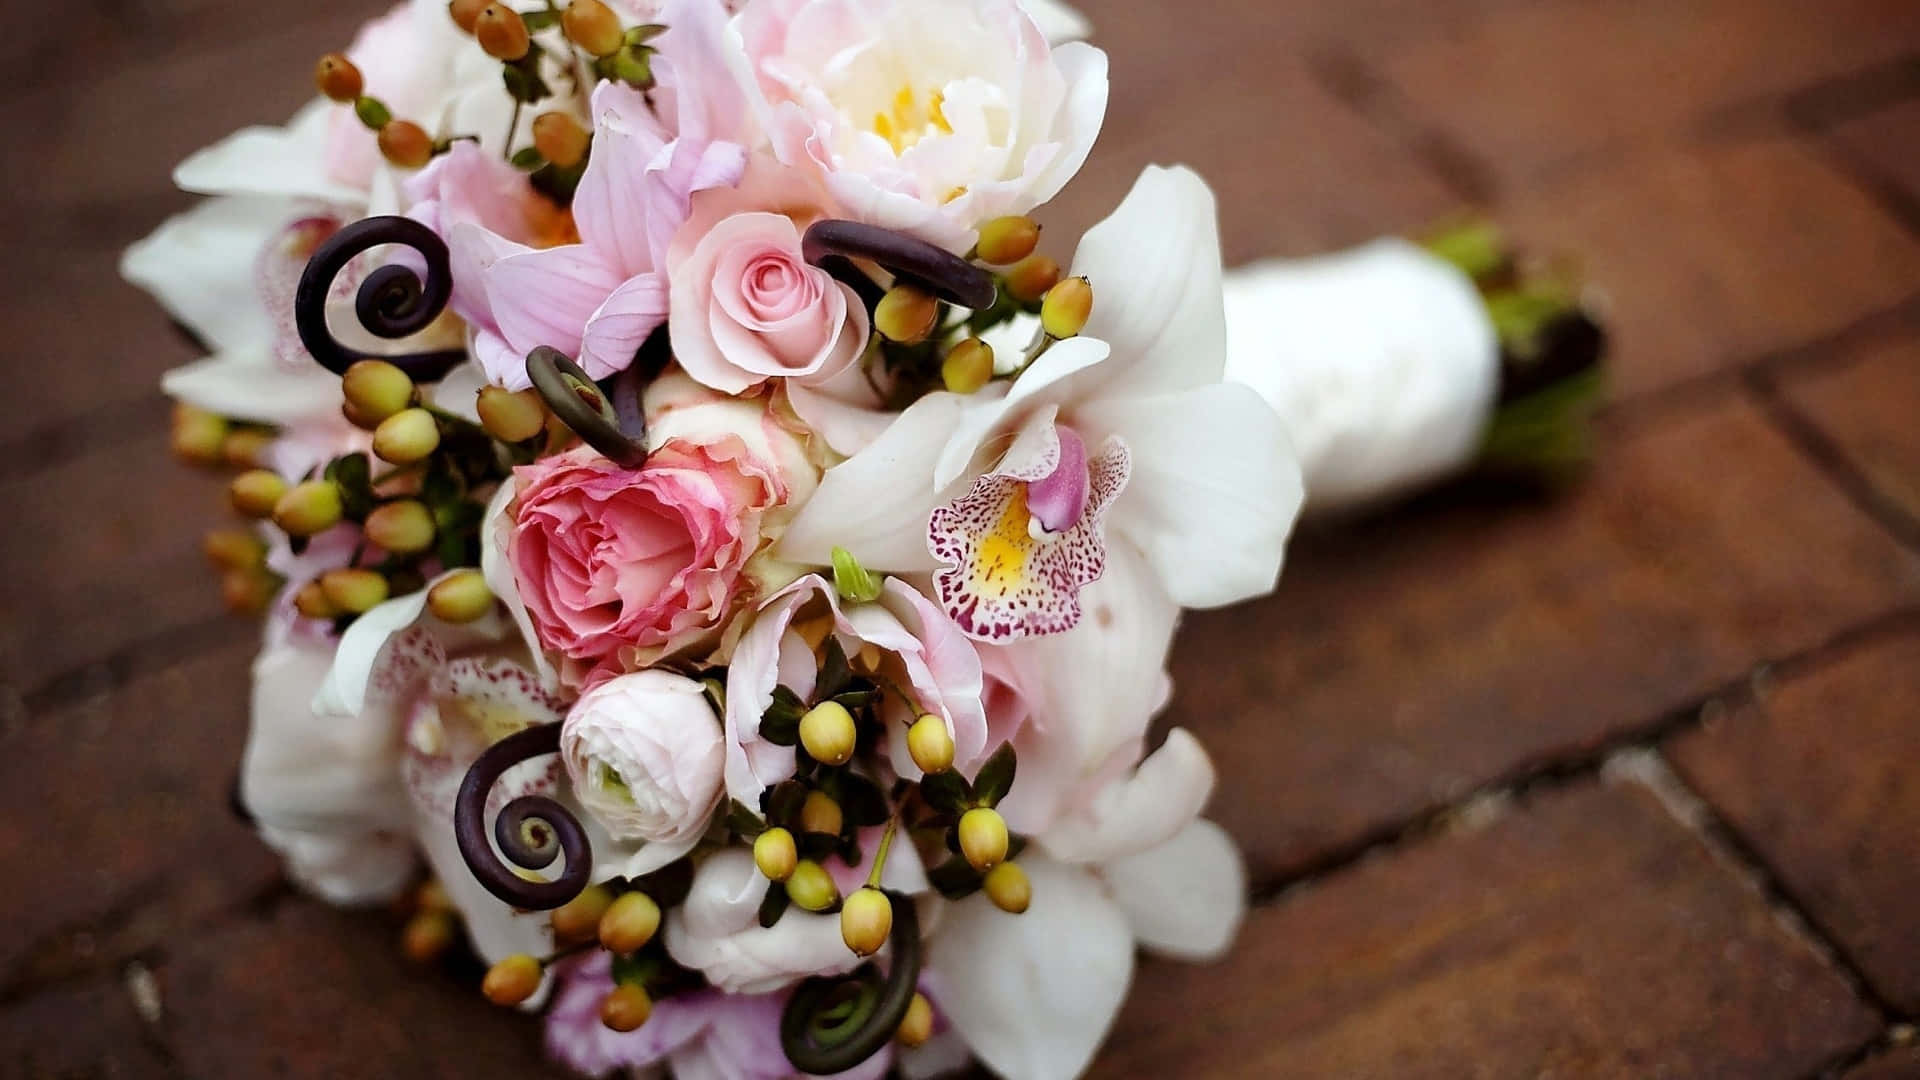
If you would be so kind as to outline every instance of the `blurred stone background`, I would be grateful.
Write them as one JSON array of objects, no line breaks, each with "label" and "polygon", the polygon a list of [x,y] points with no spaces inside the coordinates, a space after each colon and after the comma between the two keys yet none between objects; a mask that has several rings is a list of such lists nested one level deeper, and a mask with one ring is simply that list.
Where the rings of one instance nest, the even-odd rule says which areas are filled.
[{"label": "blurred stone background", "polygon": [[[1213,969],[1146,962],[1095,1075],[1315,1077],[1920,1077],[1912,1023],[1920,1009],[1920,732],[1920,4],[1905,0],[1084,0],[1115,80],[1105,137],[1078,182],[1044,218],[1064,238],[1106,213],[1146,162],[1192,163],[1220,193],[1228,260],[1321,251],[1474,207],[1492,212],[1531,250],[1577,254],[1605,294],[1618,349],[1596,471],[1563,498],[1514,500],[1456,487],[1368,520],[1306,530],[1273,599],[1191,618],[1177,651],[1175,721],[1203,734],[1223,772],[1214,812],[1246,846],[1257,900],[1236,955]],[[224,805],[242,738],[252,623],[224,615],[197,541],[220,516],[220,485],[169,460],[159,373],[196,355],[113,269],[121,248],[190,202],[167,181],[174,162],[239,125],[281,120],[307,96],[311,58],[345,42],[376,1],[83,0],[16,14],[0,44],[6,114],[5,369],[10,421],[0,439],[0,849],[0,1076],[544,1076],[535,1023],[490,1008],[453,974],[413,971],[397,954],[391,917],[334,912],[294,894]]]}]

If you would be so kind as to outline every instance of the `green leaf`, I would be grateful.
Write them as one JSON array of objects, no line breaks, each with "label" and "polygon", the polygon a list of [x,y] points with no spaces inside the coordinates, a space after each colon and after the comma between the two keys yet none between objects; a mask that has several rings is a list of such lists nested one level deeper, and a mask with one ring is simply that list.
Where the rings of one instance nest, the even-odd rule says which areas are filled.
[{"label": "green leaf", "polygon": [[1016,754],[1009,741],[1003,744],[977,772],[973,784],[975,801],[989,807],[994,806],[1005,797],[1013,785],[1016,769]]},{"label": "green leaf", "polygon": [[982,877],[964,858],[954,857],[929,870],[927,875],[930,883],[944,898],[951,900],[959,900],[979,890],[982,884]]},{"label": "green leaf", "polygon": [[776,745],[792,747],[798,743],[799,724],[807,710],[798,695],[785,686],[777,686],[773,694],[773,701],[762,714],[759,733],[761,737]]},{"label": "green leaf", "polygon": [[691,890],[695,868],[691,859],[681,858],[642,877],[636,883],[664,910],[681,905]]},{"label": "green leaf", "polygon": [[759,907],[758,914],[759,925],[763,928],[770,928],[775,926],[792,902],[783,883],[773,882],[769,887]]},{"label": "green leaf", "polygon": [[877,577],[866,570],[849,550],[835,546],[831,553],[835,587],[842,600],[854,604],[867,603],[878,599],[881,594],[883,578]]},{"label": "green leaf", "polygon": [[630,955],[614,954],[612,965],[612,976],[616,984],[643,986],[659,971],[659,960],[648,952],[643,950]]},{"label": "green leaf", "polygon": [[763,799],[763,806],[768,823],[791,828],[794,824],[810,790],[806,784],[797,780],[786,780],[770,788]]},{"label": "green leaf", "polygon": [[920,791],[929,806],[942,813],[956,815],[964,811],[973,800],[973,789],[956,771],[949,771],[925,777],[920,781]]},{"label": "green leaf", "polygon": [[561,13],[557,10],[541,10],[521,13],[523,22],[529,31],[539,31],[551,28],[559,23]]},{"label": "green leaf", "polygon": [[815,700],[826,700],[848,690],[853,680],[853,674],[843,647],[835,635],[830,634],[827,638],[821,670],[815,689]]},{"label": "green leaf", "polygon": [[727,827],[739,836],[751,840],[767,829],[765,823],[748,807],[736,800],[731,800],[725,818]]},{"label": "green leaf", "polygon": [[325,469],[324,477],[340,489],[343,516],[352,520],[363,520],[373,508],[376,501],[372,486],[370,461],[364,451],[332,459]]},{"label": "green leaf", "polygon": [[354,102],[354,110],[357,117],[366,128],[376,132],[392,121],[391,111],[380,100],[362,95]]},{"label": "green leaf", "polygon": [[835,696],[831,699],[845,708],[851,713],[856,713],[861,709],[879,700],[880,694],[877,690],[869,689],[846,691]]},{"label": "green leaf", "polygon": [[884,795],[878,786],[866,778],[845,769],[832,772],[822,781],[822,789],[840,804],[844,820],[853,825],[861,827],[884,824],[891,815],[891,810]]},{"label": "green leaf", "polygon": [[514,167],[524,170],[531,171],[546,165],[546,160],[539,150],[533,146],[526,146],[514,152],[509,160]]}]

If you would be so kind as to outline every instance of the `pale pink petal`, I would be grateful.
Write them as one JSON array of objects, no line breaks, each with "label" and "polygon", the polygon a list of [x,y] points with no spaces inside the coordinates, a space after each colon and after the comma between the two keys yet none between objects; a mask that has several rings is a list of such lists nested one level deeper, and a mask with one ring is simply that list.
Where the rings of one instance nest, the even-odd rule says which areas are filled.
[{"label": "pale pink petal", "polygon": [[487,300],[504,341],[522,356],[543,344],[571,356],[578,354],[588,319],[627,278],[586,245],[570,245],[504,256],[495,261],[485,275]]},{"label": "pale pink petal", "polygon": [[668,290],[664,280],[655,274],[644,274],[628,280],[613,291],[587,321],[578,362],[591,378],[602,379],[625,369],[632,364],[639,349],[649,336],[666,321],[668,310]]}]

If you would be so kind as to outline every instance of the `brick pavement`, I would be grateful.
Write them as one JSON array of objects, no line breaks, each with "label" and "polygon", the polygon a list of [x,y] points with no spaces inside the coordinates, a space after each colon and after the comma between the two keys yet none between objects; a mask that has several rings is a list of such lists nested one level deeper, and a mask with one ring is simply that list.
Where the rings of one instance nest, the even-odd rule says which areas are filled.
[{"label": "brick pavement", "polygon": [[[1920,804],[1908,776],[1920,746],[1920,11],[1908,0],[1301,0],[1087,1],[1117,80],[1106,139],[1051,224],[1065,236],[1097,218],[1146,161],[1190,160],[1220,188],[1230,258],[1314,251],[1474,205],[1496,212],[1529,246],[1578,254],[1609,295],[1619,361],[1593,476],[1561,498],[1514,500],[1459,486],[1372,518],[1307,530],[1274,599],[1192,618],[1176,654],[1174,721],[1202,732],[1223,768],[1215,812],[1249,851],[1257,897],[1239,953],[1213,969],[1145,964],[1098,1076],[1920,1078]],[[165,462],[157,373],[192,356],[143,298],[111,275],[117,250],[188,199],[168,188],[169,164],[230,128],[292,111],[312,54],[337,44],[375,5],[80,2],[0,41],[12,127],[0,150],[15,195],[5,238],[8,384],[19,420],[0,436],[0,491],[16,526],[0,535],[0,858],[11,882],[0,907],[0,1076],[540,1076],[535,1026],[488,1009],[463,987],[471,972],[417,973],[395,954],[389,916],[334,913],[291,893],[222,803],[242,728],[250,627],[224,619],[193,548],[219,505],[213,484]]]}]

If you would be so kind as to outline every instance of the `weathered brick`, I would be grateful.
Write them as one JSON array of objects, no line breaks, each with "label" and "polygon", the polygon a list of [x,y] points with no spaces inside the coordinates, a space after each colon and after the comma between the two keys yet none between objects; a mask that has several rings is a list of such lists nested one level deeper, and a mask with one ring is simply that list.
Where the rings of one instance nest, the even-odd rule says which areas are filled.
[{"label": "weathered brick", "polygon": [[[1221,203],[1224,251],[1230,264],[1268,255],[1306,254],[1355,243],[1386,232],[1417,229],[1455,208],[1457,199],[1409,152],[1339,102],[1309,75],[1301,57],[1279,50],[1266,34],[1250,33],[1242,18],[1201,5],[1133,5],[1104,18],[1096,11],[1097,42],[1110,53],[1112,68],[1111,100],[1100,141],[1079,177],[1043,215],[1063,257],[1081,232],[1113,209],[1148,163],[1192,165],[1213,187]],[[1258,101],[1258,110],[1238,104]]]},{"label": "weathered brick", "polygon": [[1297,543],[1276,596],[1254,604],[1189,617],[1175,650],[1172,720],[1206,740],[1222,775],[1215,812],[1246,846],[1257,880],[1297,871],[1369,834],[1447,803],[1489,781],[1592,746],[1698,700],[1759,664],[1813,647],[1853,624],[1920,595],[1920,562],[1856,509],[1746,404],[1736,399],[1666,413],[1604,439],[1594,475],[1560,499],[1500,506],[1442,498]]},{"label": "weathered brick", "polygon": [[1213,968],[1148,962],[1094,1076],[1491,1078],[1523,1076],[1761,1078],[1802,1076],[1873,1037],[1878,1024],[1837,975],[1638,787],[1584,785],[1526,800],[1484,831],[1440,837],[1388,854],[1254,911],[1229,957]]},{"label": "weathered brick", "polygon": [[1917,1080],[1920,1076],[1920,1047],[1910,1045],[1892,1050],[1872,1058],[1845,1073],[1844,1080]]},{"label": "weathered brick", "polygon": [[7,1056],[0,1073],[23,1080],[134,1080],[177,1076],[155,1036],[140,1018],[130,995],[118,975],[45,994],[0,1010],[0,1042]]},{"label": "weathered brick", "polygon": [[1912,201],[1920,201],[1920,100],[1909,101],[1847,120],[1826,132],[1826,136],[1845,152]]},{"label": "weathered brick", "polygon": [[1553,187],[1522,197],[1499,216],[1532,249],[1574,258],[1607,302],[1603,310],[1616,345],[1611,374],[1615,396],[1635,394],[1820,337],[1920,293],[1920,243],[1861,191],[1804,148],[1789,142],[1765,142],[1623,155],[1599,162]]},{"label": "weathered brick", "polygon": [[0,985],[13,994],[64,981],[170,940],[181,929],[232,906],[274,879],[276,863],[246,828],[228,816],[227,798],[243,744],[252,642],[243,640],[201,658],[141,679],[109,695],[26,720],[0,738],[0,864],[20,868],[0,899]]},{"label": "weathered brick", "polygon": [[1676,767],[1777,873],[1791,895],[1841,945],[1880,992],[1908,1015],[1920,1012],[1920,921],[1915,918],[1915,898],[1920,896],[1920,789],[1911,783],[1911,763],[1920,757],[1920,726],[1915,723],[1920,694],[1920,633],[1909,633],[1853,651],[1815,669],[1766,686],[1757,701],[1745,702],[1674,742],[1671,753]]},{"label": "weathered brick", "polygon": [[1378,50],[1375,61],[1415,108],[1454,141],[1468,147],[1518,191],[1553,173],[1589,168],[1635,144],[1667,141],[1698,131],[1721,109],[1785,94],[1816,81],[1872,66],[1910,52],[1920,40],[1920,8],[1887,0],[1839,0],[1814,6],[1789,0],[1554,0],[1499,9],[1466,28]]},{"label": "weathered brick", "polygon": [[232,523],[219,479],[176,463],[165,450],[165,407],[155,400],[156,419],[146,436],[104,445],[48,469],[0,478],[0,504],[10,508],[10,527],[0,533],[0,563],[8,571],[0,581],[0,608],[11,615],[0,628],[0,675],[29,693],[80,665],[98,661],[125,645],[214,618],[222,611],[217,575],[199,553],[200,538],[209,528]]},{"label": "weathered brick", "polygon": [[1920,521],[1920,423],[1915,422],[1920,400],[1920,338],[1911,336],[1863,347],[1846,362],[1797,373],[1783,380],[1779,392],[1817,424],[1880,496],[1902,509],[1911,521]]},{"label": "weathered brick", "polygon": [[570,1074],[542,1060],[537,1020],[489,1005],[473,986],[439,972],[415,970],[399,956],[394,922],[375,914],[336,911],[299,899],[280,905],[267,919],[251,921],[176,943],[159,970],[169,1014],[169,1035],[187,1075],[325,1077],[372,1076],[437,1078],[562,1077]]}]

